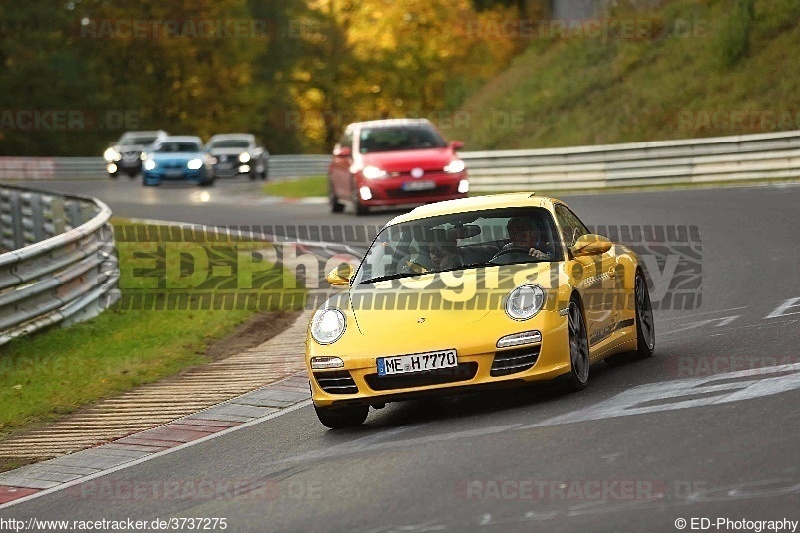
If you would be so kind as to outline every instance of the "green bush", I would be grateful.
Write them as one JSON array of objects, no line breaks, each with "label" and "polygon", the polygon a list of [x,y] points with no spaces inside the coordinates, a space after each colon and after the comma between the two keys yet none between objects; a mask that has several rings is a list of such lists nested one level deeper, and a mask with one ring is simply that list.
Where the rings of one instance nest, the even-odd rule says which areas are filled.
[{"label": "green bush", "polygon": [[721,30],[719,45],[723,67],[729,68],[734,67],[748,51],[750,39],[750,34],[754,16],[754,0],[735,0],[733,8]]}]

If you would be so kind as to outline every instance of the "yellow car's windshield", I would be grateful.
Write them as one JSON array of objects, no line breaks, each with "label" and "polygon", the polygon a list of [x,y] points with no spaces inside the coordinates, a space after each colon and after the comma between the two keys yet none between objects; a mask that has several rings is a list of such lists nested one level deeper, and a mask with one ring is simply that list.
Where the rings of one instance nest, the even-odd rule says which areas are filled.
[{"label": "yellow car's windshield", "polygon": [[368,251],[354,279],[355,285],[431,273],[489,266],[563,260],[563,249],[552,216],[548,210],[538,207],[506,208],[438,216],[389,226],[382,230]]}]

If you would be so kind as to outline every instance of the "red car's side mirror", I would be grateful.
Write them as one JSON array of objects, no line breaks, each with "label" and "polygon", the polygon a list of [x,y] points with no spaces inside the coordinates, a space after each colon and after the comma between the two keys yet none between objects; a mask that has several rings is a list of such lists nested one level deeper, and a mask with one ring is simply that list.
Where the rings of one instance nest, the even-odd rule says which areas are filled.
[{"label": "red car's side mirror", "polygon": [[464,143],[461,141],[452,141],[450,144],[453,150],[459,150],[463,148],[464,147]]},{"label": "red car's side mirror", "polygon": [[336,157],[350,157],[352,153],[351,148],[347,146],[341,147],[343,146],[337,146],[333,151],[333,156]]}]

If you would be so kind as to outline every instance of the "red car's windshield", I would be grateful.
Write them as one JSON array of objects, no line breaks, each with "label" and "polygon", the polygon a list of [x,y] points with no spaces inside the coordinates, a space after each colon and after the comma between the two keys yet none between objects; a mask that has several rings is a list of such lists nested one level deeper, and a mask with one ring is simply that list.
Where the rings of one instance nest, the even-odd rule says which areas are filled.
[{"label": "red car's windshield", "polygon": [[426,126],[409,126],[365,128],[360,131],[359,148],[360,153],[366,153],[384,151],[447,147],[447,143],[436,131]]}]

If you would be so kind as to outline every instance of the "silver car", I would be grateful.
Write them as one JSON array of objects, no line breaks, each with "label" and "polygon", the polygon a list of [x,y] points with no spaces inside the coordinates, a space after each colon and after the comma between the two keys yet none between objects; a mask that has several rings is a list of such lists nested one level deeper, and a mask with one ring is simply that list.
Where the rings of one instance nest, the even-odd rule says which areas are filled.
[{"label": "silver car", "polygon": [[259,178],[263,180],[268,178],[269,171],[268,167],[269,159],[269,152],[259,145],[253,135],[238,133],[234,134],[220,134],[212,136],[206,145],[206,149],[214,158],[213,173],[214,177],[225,178],[235,177],[239,175],[247,175],[252,179]]},{"label": "silver car", "polygon": [[142,171],[142,154],[156,142],[165,138],[169,135],[163,130],[157,131],[133,131],[124,133],[117,142],[105,150],[103,155],[106,162],[106,169],[109,177],[115,178],[121,173],[128,174],[132,179]]}]

